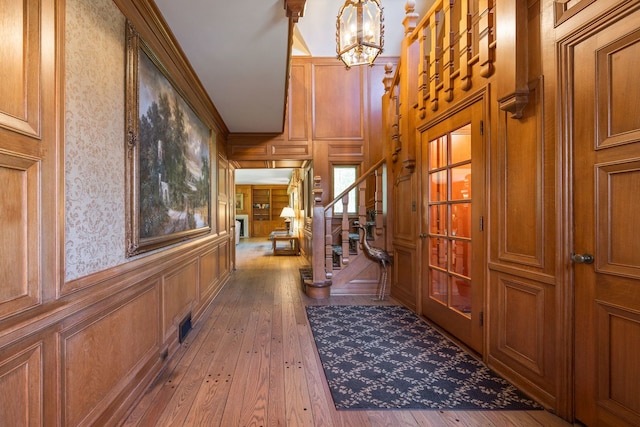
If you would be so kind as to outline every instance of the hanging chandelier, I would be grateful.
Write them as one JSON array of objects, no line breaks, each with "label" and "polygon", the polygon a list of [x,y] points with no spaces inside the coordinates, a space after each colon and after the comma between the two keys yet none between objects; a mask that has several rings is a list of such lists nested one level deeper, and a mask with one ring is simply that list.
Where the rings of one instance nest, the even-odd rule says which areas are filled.
[{"label": "hanging chandelier", "polygon": [[336,49],[338,58],[349,68],[358,65],[372,65],[377,56],[382,52],[384,31],[382,7],[380,5],[380,0],[346,0],[338,13],[336,25],[336,34],[337,44]]}]

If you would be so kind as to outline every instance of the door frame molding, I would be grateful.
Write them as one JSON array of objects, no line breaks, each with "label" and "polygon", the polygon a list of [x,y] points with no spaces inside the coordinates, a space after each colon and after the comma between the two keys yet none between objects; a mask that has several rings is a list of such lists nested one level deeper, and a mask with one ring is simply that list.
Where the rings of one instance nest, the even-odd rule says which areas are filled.
[{"label": "door frame molding", "polygon": [[[484,196],[481,202],[481,209],[484,213],[485,221],[484,237],[481,243],[485,256],[482,273],[483,285],[483,298],[481,310],[484,314],[484,322],[482,329],[481,345],[482,349],[481,356],[486,363],[488,352],[488,315],[487,311],[488,295],[488,282],[489,238],[487,233],[489,201],[488,195],[489,171],[488,163],[490,152],[490,125],[489,104],[490,82],[484,86],[473,92],[463,100],[430,120],[426,121],[416,128],[416,135],[423,133],[478,103],[480,103],[482,110],[483,131],[482,135],[483,147],[482,151],[484,164],[485,164],[482,178],[484,183]],[[416,280],[418,284],[416,292],[416,313],[423,313],[423,283],[425,279],[422,267],[417,263],[415,274]],[[421,259],[424,252],[427,239],[417,238],[416,256]],[[429,213],[424,211],[422,203],[418,203],[418,231],[422,233],[422,218]],[[427,190],[423,189],[421,176],[419,175],[416,180],[418,196],[422,194]],[[416,145],[421,144],[421,137],[416,137]],[[426,165],[420,165],[421,169]]]}]

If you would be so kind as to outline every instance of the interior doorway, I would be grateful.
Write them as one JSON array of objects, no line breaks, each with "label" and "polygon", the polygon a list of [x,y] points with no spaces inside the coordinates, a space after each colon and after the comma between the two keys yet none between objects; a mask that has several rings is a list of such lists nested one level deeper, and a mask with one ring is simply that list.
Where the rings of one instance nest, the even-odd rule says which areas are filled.
[{"label": "interior doorway", "polygon": [[640,75],[634,71],[640,63],[640,9],[636,4],[635,11],[619,11],[585,28],[562,44],[563,86],[568,88],[568,98],[563,100],[567,113],[566,134],[570,136],[567,147],[573,173],[570,177],[572,217],[571,254],[567,254],[567,265],[572,266],[574,306],[575,415],[578,420],[588,425],[640,425],[640,364],[638,364],[640,348],[640,223],[635,216],[640,210],[640,117],[636,108],[640,103]]},{"label": "interior doorway", "polygon": [[423,132],[421,138],[421,235],[421,276],[422,314],[434,321],[478,353],[483,353],[483,338],[482,315],[484,304],[485,275],[484,270],[486,255],[483,220],[485,184],[484,147],[482,131],[483,104],[479,101]]}]

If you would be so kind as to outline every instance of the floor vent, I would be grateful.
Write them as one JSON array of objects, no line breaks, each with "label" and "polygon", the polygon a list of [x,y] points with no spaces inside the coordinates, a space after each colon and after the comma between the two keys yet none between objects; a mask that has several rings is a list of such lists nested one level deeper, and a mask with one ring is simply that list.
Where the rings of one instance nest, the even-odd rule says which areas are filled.
[{"label": "floor vent", "polygon": [[185,339],[186,337],[192,329],[192,317],[190,312],[180,323],[178,333],[179,331],[179,343],[182,343]]}]

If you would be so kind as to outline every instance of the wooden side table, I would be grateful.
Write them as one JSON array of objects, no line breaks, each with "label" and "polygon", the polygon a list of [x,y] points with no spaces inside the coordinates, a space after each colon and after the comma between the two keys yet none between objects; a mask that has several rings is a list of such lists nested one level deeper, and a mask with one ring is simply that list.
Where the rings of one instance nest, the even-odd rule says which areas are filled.
[{"label": "wooden side table", "polygon": [[289,233],[275,232],[270,233],[270,238],[272,241],[273,255],[299,255],[300,253],[299,241],[298,237],[287,234]]}]

